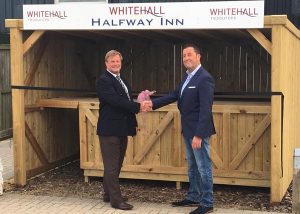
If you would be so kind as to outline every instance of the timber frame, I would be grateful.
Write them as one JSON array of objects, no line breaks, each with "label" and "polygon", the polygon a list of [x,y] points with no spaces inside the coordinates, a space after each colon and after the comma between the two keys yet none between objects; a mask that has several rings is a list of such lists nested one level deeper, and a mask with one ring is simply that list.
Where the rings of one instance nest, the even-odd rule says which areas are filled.
[{"label": "timber frame", "polygon": [[[280,202],[293,178],[293,152],[295,148],[300,146],[300,138],[298,132],[299,129],[298,124],[300,120],[300,112],[298,107],[300,104],[300,63],[298,59],[300,54],[300,31],[288,20],[286,16],[275,16],[265,16],[263,29],[247,29],[248,33],[270,54],[272,59],[271,66],[271,92],[281,92],[284,96],[284,109],[282,109],[282,97],[278,96],[272,96],[271,101],[271,111],[262,122],[261,127],[262,129],[271,123],[271,138],[270,142],[271,158],[270,180],[271,196],[270,200],[273,202]],[[25,104],[24,100],[26,93],[23,89],[13,88],[12,91],[13,130],[15,183],[21,186],[25,185],[28,176],[35,173],[29,172],[26,160],[26,138],[31,145],[43,167],[39,168],[36,172],[44,171],[60,163],[60,161],[54,161],[47,159],[47,155],[39,145],[39,140],[34,135],[32,129],[25,120],[25,114],[43,109],[42,103],[30,106]],[[7,19],[5,22],[6,27],[10,28],[11,60],[11,86],[30,86],[33,82],[41,59],[45,53],[48,42],[48,38],[44,36],[46,31],[33,31],[26,39],[23,35],[23,21]],[[24,57],[31,49],[37,41],[44,39],[43,45],[39,46],[36,56],[27,73],[24,72]],[[249,149],[249,145],[244,148],[244,152],[238,156],[230,163],[233,167],[237,166],[240,159]],[[143,159],[143,154],[139,153],[133,160],[134,163],[138,163]],[[268,29],[271,33],[271,39],[266,37],[263,31]],[[104,32],[99,37],[106,38],[111,34]],[[138,37],[140,32],[129,32],[130,34]],[[167,114],[166,123],[174,117]],[[149,140],[149,146],[154,140],[155,136],[151,136]],[[222,164],[220,160],[214,160],[215,164],[221,166]],[[168,32],[160,32],[168,37]],[[82,32],[77,35],[82,37]],[[77,34],[76,30],[72,35]],[[258,137],[259,133],[253,137]],[[178,36],[182,36],[179,32]],[[68,104],[72,105],[72,101]],[[63,158],[70,158],[66,156]]]}]

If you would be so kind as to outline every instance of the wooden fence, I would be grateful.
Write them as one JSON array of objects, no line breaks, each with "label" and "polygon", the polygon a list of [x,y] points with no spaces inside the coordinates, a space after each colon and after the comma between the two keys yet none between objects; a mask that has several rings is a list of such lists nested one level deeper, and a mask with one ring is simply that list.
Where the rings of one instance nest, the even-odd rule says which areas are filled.
[{"label": "wooden fence", "polygon": [[[270,187],[270,142],[271,108],[270,103],[215,101],[213,107],[213,114],[217,133],[211,137],[211,146],[210,150],[213,166],[214,184],[220,184],[240,185]],[[139,128],[136,136],[132,138],[130,137],[127,151],[120,176],[124,178],[133,178],[153,180],[163,180],[183,182],[189,181],[186,174],[186,168],[187,164],[185,156],[185,149],[181,135],[180,116],[176,104],[172,104],[146,114],[138,114],[138,120]],[[99,115],[99,104],[96,98],[95,101],[79,101],[80,152],[80,166],[84,171],[85,181],[91,176],[103,176],[103,167],[99,141],[96,132],[97,119]],[[44,102],[48,108],[52,102],[57,105],[58,102],[63,100],[54,99]]]},{"label": "wooden fence", "polygon": [[0,139],[7,138],[12,136],[12,108],[11,104],[12,102],[10,82],[10,49],[9,45],[0,45]]}]

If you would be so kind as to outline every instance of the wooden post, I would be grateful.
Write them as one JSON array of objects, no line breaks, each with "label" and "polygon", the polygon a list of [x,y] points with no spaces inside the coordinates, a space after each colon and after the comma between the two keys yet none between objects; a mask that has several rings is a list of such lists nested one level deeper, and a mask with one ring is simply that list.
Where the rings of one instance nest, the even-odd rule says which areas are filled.
[{"label": "wooden post", "polygon": [[[282,198],[282,169],[282,161],[281,135],[281,98],[278,96],[272,96],[271,101],[271,198],[271,202],[280,202]],[[280,78],[281,73],[284,73],[284,63],[281,62],[283,46],[282,39],[283,34],[282,30],[282,26],[276,24],[272,29],[272,53],[271,76],[271,91],[281,91]]]},{"label": "wooden post", "polygon": [[[14,174],[15,184],[22,186],[26,185],[26,161],[25,132],[25,123],[24,100],[24,91],[19,89],[12,89],[12,100],[13,122],[13,132],[14,154]],[[11,85],[21,86],[24,85],[23,59],[23,41],[22,34],[17,21],[15,26],[11,26],[10,33],[11,55]]]}]

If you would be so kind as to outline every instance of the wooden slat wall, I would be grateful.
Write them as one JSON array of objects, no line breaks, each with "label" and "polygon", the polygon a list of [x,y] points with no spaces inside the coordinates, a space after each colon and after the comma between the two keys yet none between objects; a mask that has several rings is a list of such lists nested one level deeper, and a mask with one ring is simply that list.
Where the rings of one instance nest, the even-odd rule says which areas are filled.
[{"label": "wooden slat wall", "polygon": [[[216,45],[212,45],[202,48],[202,64],[207,70],[213,74],[216,82],[216,87],[215,91],[220,92],[270,92],[270,86],[269,82],[270,78],[270,55],[261,47],[254,43],[253,44],[229,45],[220,44]],[[200,42],[199,46],[202,47]]]},{"label": "wooden slat wall", "polygon": [[[165,94],[176,88],[185,73],[185,69],[182,65],[181,60],[181,44],[154,41],[146,43],[137,38],[135,42],[125,42],[116,47],[120,43],[116,40],[107,44],[99,45],[100,58],[100,68],[94,76],[99,76],[105,68],[103,61],[106,51],[112,48],[117,48],[123,55],[123,66],[122,73],[131,85],[133,92],[138,93],[145,89],[156,90],[158,94]],[[201,60],[203,67],[207,69],[214,77],[216,82],[216,87],[215,91],[220,92],[270,92],[271,64],[270,55],[261,47],[255,42],[236,45],[217,44],[213,43],[206,44],[199,42],[199,46],[202,52],[202,56]]]},{"label": "wooden slat wall", "polygon": [[144,42],[146,41],[137,37],[135,40],[123,41],[113,40],[103,43],[105,44],[100,43],[98,46],[100,66],[96,72],[96,78],[105,70],[104,57],[106,52],[111,49],[116,49],[121,52],[123,56],[122,71],[122,75],[124,75],[132,88],[133,92],[138,93],[143,90],[147,89],[152,90],[157,90],[158,93],[168,93],[169,91],[174,89],[181,80],[181,71],[180,56],[181,50],[174,52],[174,48],[178,49],[174,44],[166,42],[152,41]]},{"label": "wooden slat wall", "polygon": [[[91,66],[95,64],[93,56],[94,52],[89,53],[94,47],[89,43],[83,43],[83,41],[75,38],[70,40],[64,36],[56,35],[54,38],[49,35],[44,35],[32,48],[24,57],[24,73],[29,76],[31,69],[36,62],[38,53],[44,48],[41,59],[34,72],[30,86],[61,88],[70,88],[94,90],[94,86],[90,82],[90,76],[86,73],[94,70]],[[76,110],[60,109],[45,109],[38,111],[28,112],[26,115],[26,121],[41,149],[44,153],[49,163],[51,163],[79,153],[79,144],[78,113]],[[25,103],[27,106],[34,105],[39,99],[63,96],[78,96],[79,93],[58,91],[53,91],[25,90]],[[43,165],[33,149],[31,144],[27,139],[26,143],[27,153],[27,170],[35,169]]]},{"label": "wooden slat wall", "polygon": [[[10,50],[9,45],[0,45],[0,131],[4,131],[12,128],[12,113],[11,97],[10,76]],[[0,138],[2,137],[0,134]],[[7,137],[9,136],[4,136]]]},{"label": "wooden slat wall", "polygon": [[[211,155],[213,163],[215,183],[240,185],[259,186],[270,187],[270,145],[270,104],[222,102],[215,102],[213,107],[214,117],[217,133],[211,139]],[[175,104],[170,105],[149,113],[138,115],[138,120],[139,126],[137,135],[132,139],[130,136],[128,148],[123,166],[122,177],[144,179],[151,179],[181,181],[187,181],[186,170],[187,163],[185,157],[185,146],[181,135],[180,120],[179,113]],[[81,166],[85,171],[85,176],[102,176],[103,170],[103,166],[99,144],[99,141],[96,135],[96,127],[98,115],[98,102],[93,103],[83,102],[79,104],[80,119],[79,123],[81,140],[80,139]],[[160,136],[152,143],[151,138],[157,134]],[[170,115],[170,122],[165,122]],[[162,171],[168,167],[169,170]],[[136,174],[143,172],[143,174]]]}]

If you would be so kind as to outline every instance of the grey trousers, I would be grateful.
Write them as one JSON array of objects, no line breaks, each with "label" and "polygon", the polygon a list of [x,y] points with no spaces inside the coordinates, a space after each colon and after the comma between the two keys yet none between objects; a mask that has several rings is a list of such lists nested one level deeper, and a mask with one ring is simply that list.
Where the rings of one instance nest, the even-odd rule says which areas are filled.
[{"label": "grey trousers", "polygon": [[123,162],[127,147],[128,140],[126,136],[99,136],[101,151],[103,160],[104,168],[104,176],[103,181],[104,195],[109,197],[111,205],[117,205],[123,201],[120,189],[119,180],[119,176],[120,172]]}]

